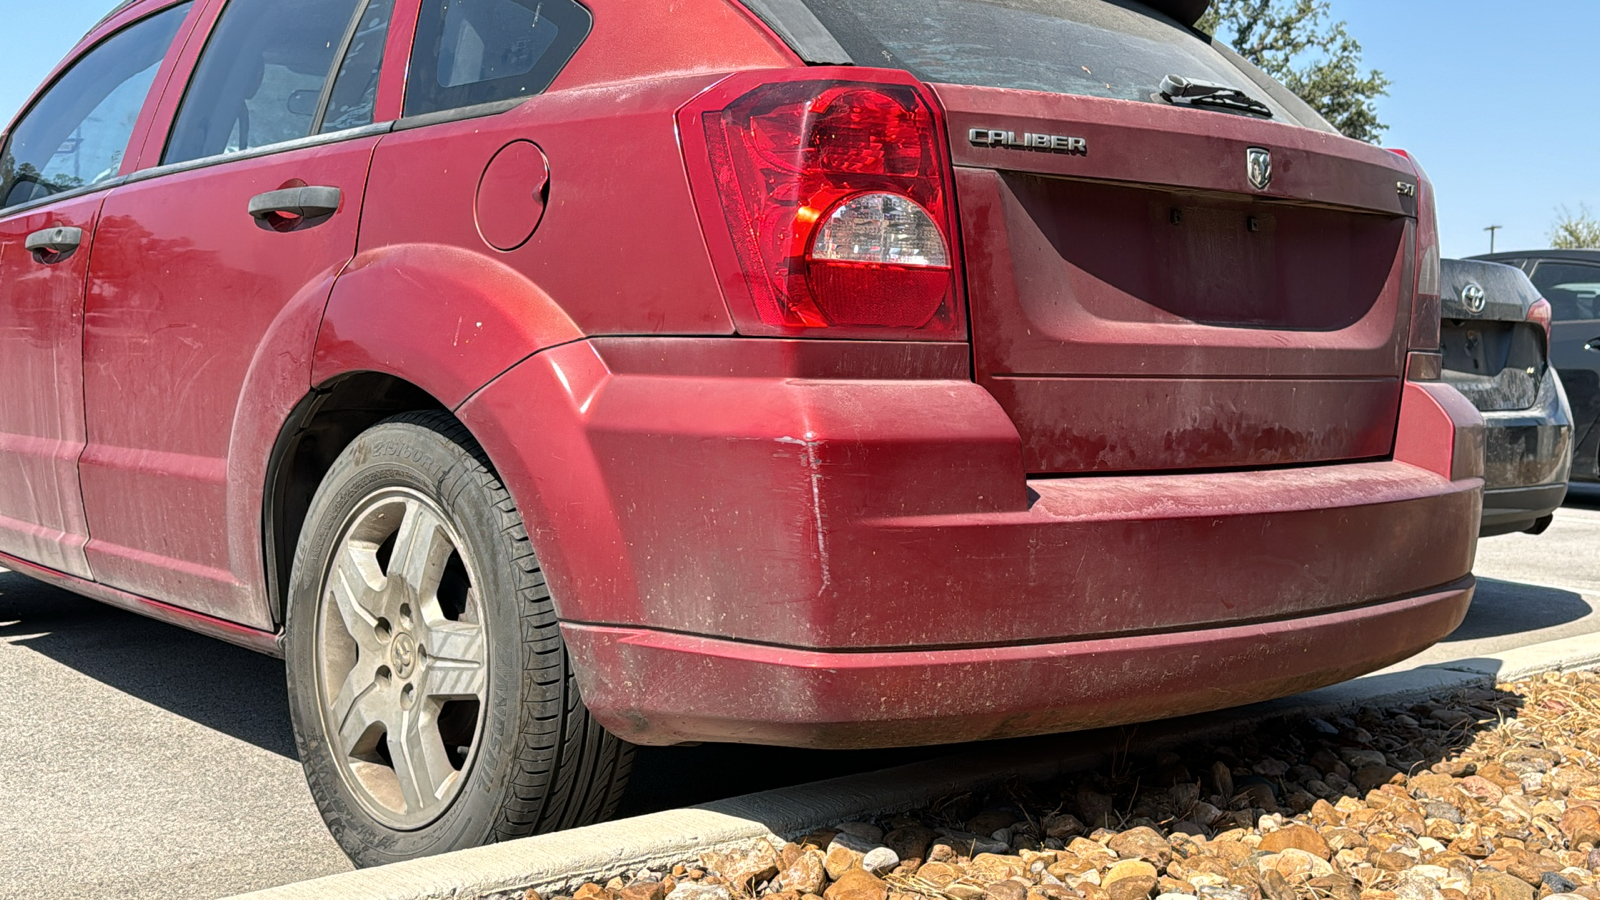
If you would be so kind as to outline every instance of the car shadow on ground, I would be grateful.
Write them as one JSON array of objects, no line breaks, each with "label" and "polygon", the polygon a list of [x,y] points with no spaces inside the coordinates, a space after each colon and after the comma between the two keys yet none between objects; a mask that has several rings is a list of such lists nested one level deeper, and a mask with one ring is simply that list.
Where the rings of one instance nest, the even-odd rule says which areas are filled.
[{"label": "car shadow on ground", "polygon": [[1480,577],[1476,596],[1463,623],[1441,643],[1448,644],[1532,632],[1567,624],[1589,616],[1595,611],[1590,603],[1576,592],[1544,586]]},{"label": "car shadow on ground", "polygon": [[1569,492],[1563,504],[1565,508],[1600,511],[1600,484],[1582,483],[1574,483],[1569,486]]},{"label": "car shadow on ground", "polygon": [[[283,757],[296,758],[281,661],[91,601],[13,573],[0,573],[0,639],[44,656],[112,688]],[[1021,752],[1018,741],[983,744],[869,751],[815,751],[733,745],[641,749],[619,815],[635,815],[833,777],[876,770],[969,751]],[[1573,592],[1484,578],[1480,596],[1460,629],[1447,640],[1454,642],[1538,630],[1583,618],[1591,612],[1589,604]],[[1078,748],[1108,739],[1104,732],[1065,736]]]},{"label": "car shadow on ground", "polygon": [[0,573],[0,641],[37,653],[107,686],[219,732],[287,758],[296,758],[281,661],[89,600],[14,573]]}]

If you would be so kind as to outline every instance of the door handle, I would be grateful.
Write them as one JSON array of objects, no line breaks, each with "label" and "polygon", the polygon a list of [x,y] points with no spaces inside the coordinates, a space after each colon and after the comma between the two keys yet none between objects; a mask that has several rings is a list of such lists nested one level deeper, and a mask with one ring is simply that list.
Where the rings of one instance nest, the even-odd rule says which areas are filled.
[{"label": "door handle", "polygon": [[1600,352],[1600,336],[1586,343],[1583,348],[1584,350],[1594,352]]},{"label": "door handle", "polygon": [[28,235],[25,240],[25,249],[32,254],[37,262],[48,265],[62,262],[79,249],[83,241],[83,230],[79,228],[62,226],[44,229]]},{"label": "door handle", "polygon": [[262,225],[277,230],[289,230],[303,223],[316,223],[316,220],[328,218],[338,211],[342,200],[342,192],[339,188],[322,186],[308,186],[272,191],[258,195],[249,201],[248,213]]}]

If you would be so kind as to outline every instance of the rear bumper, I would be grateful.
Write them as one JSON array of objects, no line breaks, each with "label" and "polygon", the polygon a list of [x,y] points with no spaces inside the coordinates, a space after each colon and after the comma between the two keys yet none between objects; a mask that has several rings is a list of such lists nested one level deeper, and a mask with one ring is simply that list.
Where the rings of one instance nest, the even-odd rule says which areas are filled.
[{"label": "rear bumper", "polygon": [[967,345],[893,346],[824,341],[626,339],[586,341],[542,353],[490,385],[459,411],[516,497],[550,583],[585,702],[605,726],[637,744],[722,740],[831,747],[937,742],[1088,727],[1225,706],[1313,687],[1377,668],[1423,648],[1451,631],[1468,603],[1482,492],[1482,419],[1455,390],[1439,384],[1406,384],[1392,460],[1278,470],[1027,479],[1018,432],[994,398],[970,379]]},{"label": "rear bumper", "polygon": [[1433,592],[1350,610],[1281,621],[1169,633],[991,648],[830,653],[765,646],[662,632],[569,625],[562,629],[570,650],[598,676],[585,682],[585,697],[613,732],[632,741],[656,744],[706,740],[820,748],[858,748],[950,743],[1102,727],[1214,710],[1296,693],[1335,683],[1399,661],[1452,632],[1464,617],[1475,589],[1471,577]]},{"label": "rear bumper", "polygon": [[1526,530],[1561,506],[1572,467],[1572,418],[1567,398],[1554,369],[1548,370],[1534,406],[1526,410],[1483,413],[1485,428],[1485,492],[1481,536],[1488,536]]},{"label": "rear bumper", "polygon": [[1541,519],[1552,515],[1563,503],[1568,492],[1568,484],[1564,481],[1559,484],[1485,490],[1482,523],[1479,535],[1483,537],[1525,531],[1535,527]]}]

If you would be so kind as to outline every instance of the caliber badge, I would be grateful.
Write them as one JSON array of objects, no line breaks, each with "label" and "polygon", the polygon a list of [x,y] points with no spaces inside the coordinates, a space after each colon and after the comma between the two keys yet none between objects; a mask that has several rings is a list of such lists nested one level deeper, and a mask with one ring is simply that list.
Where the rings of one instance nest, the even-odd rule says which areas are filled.
[{"label": "caliber badge", "polygon": [[1247,176],[1250,184],[1258,190],[1265,190],[1271,185],[1273,173],[1271,153],[1268,149],[1252,147],[1247,150]]},{"label": "caliber badge", "polygon": [[1068,136],[1044,134],[1024,133],[1019,137],[1015,131],[983,128],[973,128],[969,133],[969,140],[974,146],[1026,150],[1081,156],[1088,156],[1088,147],[1086,139]]}]

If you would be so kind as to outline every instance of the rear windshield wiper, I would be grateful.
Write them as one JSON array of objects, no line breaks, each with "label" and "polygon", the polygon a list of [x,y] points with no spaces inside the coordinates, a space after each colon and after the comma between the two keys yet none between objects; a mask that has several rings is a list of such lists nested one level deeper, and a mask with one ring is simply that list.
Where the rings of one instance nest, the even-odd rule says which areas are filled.
[{"label": "rear windshield wiper", "polygon": [[1189,79],[1176,75],[1164,76],[1159,89],[1162,98],[1173,104],[1183,102],[1195,106],[1219,108],[1243,112],[1268,118],[1274,117],[1271,109],[1264,103],[1235,88],[1220,84]]}]

